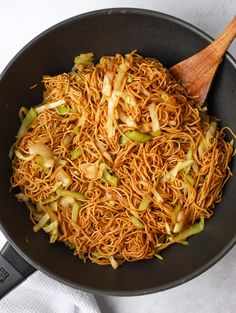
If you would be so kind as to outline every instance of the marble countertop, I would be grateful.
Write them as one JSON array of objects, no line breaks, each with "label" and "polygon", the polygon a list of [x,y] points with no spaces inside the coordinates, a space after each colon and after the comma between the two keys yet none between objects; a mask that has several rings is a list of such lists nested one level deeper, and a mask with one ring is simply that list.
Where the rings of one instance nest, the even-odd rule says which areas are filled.
[{"label": "marble countertop", "polygon": [[[217,36],[236,13],[236,0],[171,0],[167,1],[159,0],[99,0],[82,1],[74,0],[67,1],[59,0],[42,0],[38,1],[22,0],[0,0],[0,40],[1,44],[0,55],[0,72],[17,52],[29,41],[44,30],[58,22],[75,15],[85,12],[93,10],[111,7],[136,7],[150,9],[170,14],[176,16],[189,22],[200,28],[213,37]],[[185,284],[175,288],[160,293],[136,297],[121,297],[99,296],[96,297],[103,313],[139,313],[148,312],[183,313],[197,313],[201,312],[208,313],[232,313],[236,311],[236,247],[234,247],[225,257],[209,270],[196,278]],[[229,49],[233,56],[236,57],[236,42],[234,42]],[[0,248],[5,241],[4,235],[0,233]]]}]

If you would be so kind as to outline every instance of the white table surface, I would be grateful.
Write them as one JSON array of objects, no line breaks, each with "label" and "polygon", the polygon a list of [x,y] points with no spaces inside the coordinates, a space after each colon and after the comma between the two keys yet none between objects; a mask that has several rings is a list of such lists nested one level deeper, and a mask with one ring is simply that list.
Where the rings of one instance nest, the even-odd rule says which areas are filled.
[{"label": "white table surface", "polygon": [[[113,7],[136,7],[150,9],[170,14],[176,16],[189,22],[200,28],[215,38],[222,31],[224,27],[236,13],[236,0],[144,0],[87,0],[83,1],[75,0],[42,0],[38,1],[28,0],[0,0],[0,72],[17,52],[29,41],[41,32],[58,22],[75,15],[92,10]],[[161,312],[168,313],[232,313],[236,312],[236,247],[234,247],[225,257],[209,270],[191,281],[185,284],[167,291],[150,295],[135,297],[118,297],[98,296],[97,299],[103,313],[149,313],[153,312],[157,313]],[[230,51],[236,58],[236,41],[231,46]],[[0,233],[0,247],[4,244],[5,240],[4,236]]]}]

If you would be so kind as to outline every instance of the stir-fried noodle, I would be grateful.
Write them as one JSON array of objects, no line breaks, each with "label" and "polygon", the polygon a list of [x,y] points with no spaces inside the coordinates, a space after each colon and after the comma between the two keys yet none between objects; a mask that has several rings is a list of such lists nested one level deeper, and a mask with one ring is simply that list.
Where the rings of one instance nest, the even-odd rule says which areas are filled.
[{"label": "stir-fried noodle", "polygon": [[232,144],[224,140],[224,129],[217,129],[216,118],[208,116],[205,108],[198,108],[194,100],[186,94],[184,87],[177,83],[160,62],[131,53],[125,56],[103,57],[97,65],[92,64],[92,54],[81,55],[75,59],[75,66],[70,73],[44,77],[45,90],[43,104],[28,111],[23,107],[20,112],[22,123],[14,149],[12,187],[20,187],[21,191],[16,197],[21,201],[25,201],[30,210],[30,216],[34,224],[34,232],[42,228],[50,235],[50,242],[61,241],[73,249],[75,254],[84,260],[89,259],[98,264],[110,264],[115,268],[125,261],[133,261],[157,257],[161,258],[159,252],[173,243],[186,243],[186,238],[201,231],[204,226],[204,218],[211,218],[213,206],[221,200],[223,186],[231,174],[228,164],[234,152]]}]

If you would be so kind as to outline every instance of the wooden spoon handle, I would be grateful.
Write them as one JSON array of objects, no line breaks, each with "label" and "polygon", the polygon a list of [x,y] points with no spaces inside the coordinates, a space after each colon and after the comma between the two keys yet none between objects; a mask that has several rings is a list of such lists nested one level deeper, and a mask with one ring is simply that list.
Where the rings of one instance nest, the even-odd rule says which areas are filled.
[{"label": "wooden spoon handle", "polygon": [[197,97],[197,101],[199,105],[203,105],[208,94],[213,78],[218,67],[227,49],[236,36],[236,15],[225,29],[221,35],[213,42],[205,48],[199,52],[185,60],[173,66],[170,70],[174,77],[182,82],[186,86],[188,93],[192,95]]},{"label": "wooden spoon handle", "polygon": [[220,58],[222,58],[227,49],[236,36],[236,15],[230,23],[229,23],[225,29],[217,39],[211,44],[208,47],[209,50],[212,49],[216,55]]}]

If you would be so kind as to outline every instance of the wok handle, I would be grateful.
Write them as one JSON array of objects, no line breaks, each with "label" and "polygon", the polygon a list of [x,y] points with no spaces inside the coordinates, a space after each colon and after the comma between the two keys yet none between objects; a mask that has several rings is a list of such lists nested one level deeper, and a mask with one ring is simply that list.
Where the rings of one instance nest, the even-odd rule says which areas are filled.
[{"label": "wok handle", "polygon": [[11,245],[7,242],[4,246],[0,252],[0,299],[24,280],[36,270],[34,267],[33,267],[13,249]]}]

